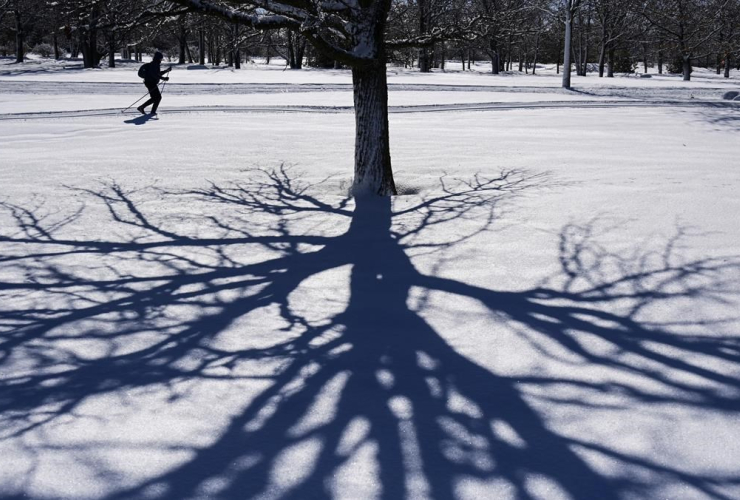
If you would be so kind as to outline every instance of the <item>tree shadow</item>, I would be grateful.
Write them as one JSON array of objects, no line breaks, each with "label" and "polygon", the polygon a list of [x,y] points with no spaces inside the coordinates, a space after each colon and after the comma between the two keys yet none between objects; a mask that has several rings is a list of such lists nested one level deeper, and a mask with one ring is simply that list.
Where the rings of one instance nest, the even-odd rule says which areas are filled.
[{"label": "tree shadow", "polygon": [[[9,57],[4,60],[0,57],[0,61],[5,63],[0,68],[0,74],[7,77],[24,76],[33,74],[50,73],[57,73],[61,71],[82,71],[85,69],[81,60],[75,60],[67,59],[59,61],[47,60],[26,60],[22,63],[16,63],[14,57]],[[4,62],[8,61],[12,60],[12,62]]]},{"label": "tree shadow", "polygon": [[[736,132],[740,131],[740,105],[733,102],[727,108],[703,109],[694,113],[694,118],[698,117],[697,121],[699,121],[713,126],[715,130],[722,131]],[[732,106],[734,104],[734,110]]]},{"label": "tree shadow", "polygon": [[[419,270],[412,255],[444,252],[492,229],[511,198],[547,186],[549,177],[510,171],[493,178],[478,177],[466,182],[442,179],[440,191],[403,202],[389,198],[325,201],[285,168],[271,171],[250,171],[247,182],[184,192],[158,192],[180,206],[194,205],[193,212],[170,219],[146,213],[135,192],[110,181],[97,190],[76,190],[108,210],[111,220],[106,239],[58,237],[83,220],[86,206],[71,213],[54,213],[40,201],[29,207],[2,203],[15,224],[0,233],[0,304],[0,365],[7,374],[0,379],[0,444],[84,419],[89,401],[108,395],[137,399],[136,391],[164,393],[172,405],[189,396],[180,386],[217,381],[235,385],[257,382],[263,387],[215,427],[219,430],[205,445],[194,436],[185,458],[140,480],[113,486],[104,498],[467,498],[555,498],[600,499],[648,497],[668,482],[697,497],[730,498],[740,485],[740,475],[687,470],[553,427],[542,408],[567,406],[595,412],[619,406],[626,412],[650,404],[737,414],[740,409],[740,352],[735,317],[680,321],[643,319],[646,310],[676,301],[729,301],[740,266],[738,259],[681,259],[681,230],[657,252],[616,253],[598,244],[599,219],[564,228],[558,236],[561,268],[546,284],[519,291],[490,289]],[[564,358],[573,371],[508,375],[477,363],[452,345],[444,330],[434,326],[435,295],[472,300],[500,325],[480,336],[493,343],[504,330],[514,331],[545,358]],[[346,274],[346,293],[333,294],[321,277],[333,271]],[[444,241],[428,232],[451,226],[465,228]],[[603,377],[582,376],[583,367],[602,369]],[[72,345],[78,341],[99,351],[95,356]],[[238,322],[255,313],[258,319],[246,326]],[[265,336],[258,324],[271,314]],[[96,417],[118,419],[115,410]]]}]

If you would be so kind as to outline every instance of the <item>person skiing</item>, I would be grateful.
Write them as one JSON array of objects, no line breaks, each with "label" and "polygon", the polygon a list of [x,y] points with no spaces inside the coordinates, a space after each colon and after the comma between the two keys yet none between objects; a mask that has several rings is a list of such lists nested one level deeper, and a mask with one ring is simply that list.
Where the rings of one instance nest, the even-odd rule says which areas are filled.
[{"label": "person skiing", "polygon": [[163,53],[156,51],[152,61],[143,65],[139,71],[139,76],[144,78],[144,83],[150,94],[150,99],[136,109],[141,113],[146,114],[145,108],[152,103],[151,115],[157,115],[157,110],[162,98],[158,85],[160,80],[168,81],[169,77],[163,76],[172,70],[170,68],[164,71],[160,71],[160,64],[163,58]]}]

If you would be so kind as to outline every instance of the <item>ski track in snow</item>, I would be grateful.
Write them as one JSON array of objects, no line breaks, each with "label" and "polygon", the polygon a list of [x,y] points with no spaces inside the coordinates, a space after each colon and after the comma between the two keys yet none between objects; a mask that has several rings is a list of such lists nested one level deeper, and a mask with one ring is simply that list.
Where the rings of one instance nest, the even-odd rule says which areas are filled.
[{"label": "ski track in snow", "polygon": [[[496,91],[510,93],[535,93],[584,94],[596,97],[609,97],[644,98],[648,97],[719,98],[728,89],[724,87],[704,87],[690,88],[662,87],[632,88],[613,86],[573,90],[567,90],[557,86],[543,86],[521,85],[501,87],[486,85],[462,85],[389,83],[388,87],[390,92],[461,92],[489,92]],[[179,95],[202,94],[230,95],[275,93],[292,93],[334,91],[352,91],[352,84],[334,83],[233,83],[167,83],[166,93]],[[90,82],[82,81],[60,82],[29,80],[0,80],[0,93],[15,94],[34,94],[55,95],[80,94],[115,95],[126,94],[141,94],[145,89],[141,83],[113,82]],[[33,92],[28,92],[31,85]]]},{"label": "ski track in snow", "polygon": [[[731,109],[740,109],[740,103],[719,99],[726,88],[673,88],[669,87],[647,88],[606,87],[571,90],[553,87],[517,86],[499,88],[482,85],[389,84],[390,92],[488,92],[549,94],[553,95],[582,96],[586,100],[576,101],[556,99],[542,102],[487,102],[389,106],[390,113],[414,113],[505,110],[509,109],[649,107],[707,107]],[[352,92],[351,84],[220,83],[206,84],[197,82],[166,85],[166,93],[170,95],[232,95],[334,92]],[[74,94],[95,95],[139,95],[142,91],[141,84],[100,82],[55,82],[15,81],[0,81],[0,93],[19,95],[70,95]],[[165,107],[166,113],[222,112],[237,113],[346,113],[354,111],[352,106],[282,105],[207,105],[203,106]],[[0,120],[64,118],[74,118],[96,116],[113,116],[121,114],[120,108],[103,108],[40,112],[0,113]],[[139,114],[132,107],[126,114]]]},{"label": "ski track in snow", "polygon": [[[740,109],[740,103],[708,101],[590,101],[575,102],[569,101],[553,101],[538,103],[525,102],[503,103],[471,103],[436,105],[398,106],[389,106],[389,113],[397,114],[441,112],[484,111],[527,109],[570,108],[574,109],[585,108],[627,108],[668,107],[685,108],[706,107],[722,109]],[[219,112],[226,113],[348,113],[353,112],[352,106],[193,106],[185,107],[167,108],[164,114],[201,113]],[[81,118],[99,116],[141,116],[134,110],[123,113],[117,108],[88,110],[18,113],[0,114],[0,121],[60,118]]]}]

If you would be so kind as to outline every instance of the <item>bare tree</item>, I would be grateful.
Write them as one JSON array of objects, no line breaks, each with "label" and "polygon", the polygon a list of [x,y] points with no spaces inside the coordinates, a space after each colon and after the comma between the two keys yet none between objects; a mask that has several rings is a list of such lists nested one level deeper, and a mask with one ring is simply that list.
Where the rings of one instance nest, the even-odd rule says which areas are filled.
[{"label": "bare tree", "polygon": [[[320,51],[352,68],[356,117],[355,176],[352,189],[354,194],[374,193],[380,195],[396,194],[391,165],[388,125],[385,30],[391,0],[328,0],[320,2],[261,0],[239,2],[236,8],[226,3],[206,2],[195,0],[174,0],[195,12],[212,15],[259,29],[272,29],[287,28],[302,34]],[[259,13],[238,9],[253,6],[261,8]]]},{"label": "bare tree", "polygon": [[586,0],[578,10],[577,22],[578,46],[573,48],[572,52],[575,57],[576,73],[579,76],[587,76],[589,49],[591,42],[591,30],[593,22],[593,1]]},{"label": "bare tree", "polygon": [[291,31],[287,31],[286,35],[287,49],[288,53],[286,59],[291,69],[302,69],[303,61],[307,43],[306,39],[299,34]]},{"label": "bare tree", "polygon": [[17,63],[22,63],[25,58],[25,49],[26,35],[30,28],[37,22],[42,11],[41,6],[41,0],[6,0],[0,4],[0,22],[6,15],[12,19],[12,27],[10,28],[14,35],[15,41],[15,54]]},{"label": "bare tree", "polygon": [[513,40],[523,35],[528,30],[525,26],[526,20],[525,15],[528,10],[523,0],[476,0],[476,9],[484,20],[485,30],[480,38],[480,47],[490,60],[493,74],[499,73],[507,58],[511,57]]},{"label": "bare tree", "polygon": [[436,28],[424,34],[399,40],[386,40],[386,29],[392,0],[243,0],[230,2],[194,0],[172,0],[177,4],[187,7],[190,11],[219,17],[258,29],[276,29],[285,28],[301,34],[319,53],[352,68],[356,125],[354,175],[352,194],[357,195],[373,194],[383,196],[395,194],[396,190],[391,164],[388,117],[386,62],[388,48],[430,45],[439,40],[456,36],[465,30],[456,26]]},{"label": "bare tree", "polygon": [[562,0],[565,13],[565,28],[564,51],[564,57],[562,83],[562,87],[567,89],[571,88],[571,64],[572,42],[573,18],[580,6],[582,0]]},{"label": "bare tree", "polygon": [[[103,57],[107,54],[112,58],[116,48],[116,36],[112,29],[116,25],[122,22],[125,15],[121,10],[126,10],[126,14],[131,13],[133,9],[141,6],[134,2],[127,2],[115,0],[69,0],[62,3],[62,14],[68,22],[67,30],[70,37],[77,37],[83,58],[83,64],[85,68],[97,67]],[[106,43],[101,43],[101,36],[106,31]],[[109,66],[115,66],[115,60],[109,60]]]},{"label": "bare tree", "polygon": [[740,52],[740,1],[734,0],[726,4],[719,14],[719,28],[717,42],[718,64],[717,70],[718,74],[723,70],[725,78],[729,78],[732,61]]},{"label": "bare tree", "polygon": [[688,82],[691,78],[692,60],[702,56],[696,51],[716,36],[721,29],[721,25],[718,21],[720,15],[729,4],[729,0],[722,0],[718,2],[707,0],[650,0],[644,1],[640,12],[645,19],[657,30],[662,33],[680,55],[682,61],[683,79]]},{"label": "bare tree", "polygon": [[607,56],[609,56],[609,68],[608,77],[614,77],[614,55],[615,45],[628,36],[634,21],[634,11],[630,8],[633,7],[634,1],[628,0],[596,0],[595,6],[596,19],[600,33],[599,42],[599,58],[598,63],[599,73],[599,77],[604,77],[605,64]]}]

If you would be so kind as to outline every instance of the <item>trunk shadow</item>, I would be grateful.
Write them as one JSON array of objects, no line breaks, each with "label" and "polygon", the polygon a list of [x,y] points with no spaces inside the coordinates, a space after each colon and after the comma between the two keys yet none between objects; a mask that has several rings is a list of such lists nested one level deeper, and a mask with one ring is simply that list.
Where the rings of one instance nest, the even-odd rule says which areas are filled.
[{"label": "trunk shadow", "polygon": [[[0,414],[11,431],[1,438],[17,441],[63,419],[75,420],[77,409],[92,397],[150,388],[169,392],[182,380],[197,383],[219,378],[239,383],[239,364],[281,362],[266,379],[269,385],[229,418],[209,445],[193,445],[185,460],[132,486],[115,488],[105,498],[327,498],[347,496],[341,489],[351,484],[358,498],[464,498],[468,487],[492,498],[546,498],[532,486],[531,476],[547,482],[549,494],[580,499],[613,499],[649,493],[654,485],[633,471],[650,473],[714,498],[730,498],[721,492],[740,484],[740,477],[682,471],[554,429],[526,389],[568,386],[583,411],[602,410],[599,395],[618,392],[634,403],[709,407],[716,411],[738,412],[740,405],[727,391],[739,389],[740,345],[736,335],[677,335],[666,325],[640,322],[639,311],[663,300],[727,295],[724,279],[740,270],[737,259],[706,259],[675,263],[675,240],[666,245],[661,263],[647,267],[641,256],[615,255],[591,241],[595,222],[563,228],[560,239],[563,284],[512,292],[488,289],[418,271],[409,255],[414,237],[437,225],[480,219],[482,231],[493,225],[502,198],[539,187],[548,180],[509,171],[494,179],[481,177],[453,185],[444,180],[438,193],[402,209],[389,198],[366,197],[329,204],[317,198],[285,169],[259,173],[246,185],[218,186],[169,196],[197,198],[234,214],[209,220],[222,231],[220,239],[185,235],[147,216],[127,191],[115,184],[86,193],[105,204],[116,222],[141,232],[123,241],[64,240],[55,234],[62,226],[39,206],[30,209],[4,204],[16,221],[16,231],[0,238],[7,251],[0,263],[33,279],[0,283],[0,294],[21,293],[29,297],[66,297],[66,307],[32,304],[0,309],[0,363],[9,366],[21,356],[35,361],[37,372],[12,375],[0,382]],[[409,302],[413,287],[474,299],[506,324],[523,325],[522,335],[535,346],[547,339],[586,363],[659,385],[548,376],[513,377],[501,375],[461,354]],[[339,312],[318,322],[307,319],[293,307],[289,298],[303,283],[326,270],[349,267],[347,303]],[[275,306],[286,328],[297,333],[264,346],[227,350],[212,341],[247,313]],[[119,342],[148,330],[156,339],[138,348],[89,360],[71,356],[63,347],[70,329],[72,338]],[[85,278],[83,273],[58,264],[63,259],[95,258],[121,266],[159,261],[168,272],[144,276],[118,269],[109,279]],[[326,215],[347,228],[337,234],[300,234],[290,223]],[[248,244],[271,250],[275,256],[247,263],[238,261]],[[585,458],[587,451],[619,464],[623,474],[608,474]],[[604,354],[579,341],[584,334],[603,340],[625,355]],[[700,353],[734,373],[663,353]],[[394,217],[417,214],[415,226],[395,227]],[[625,272],[607,279],[601,271],[617,262]],[[168,312],[182,306],[196,312],[181,316]],[[269,214],[271,223],[251,221],[259,214]],[[635,356],[650,361],[647,365],[631,363]],[[707,384],[695,384],[690,376],[702,378]],[[435,245],[442,250],[456,241]]]}]

